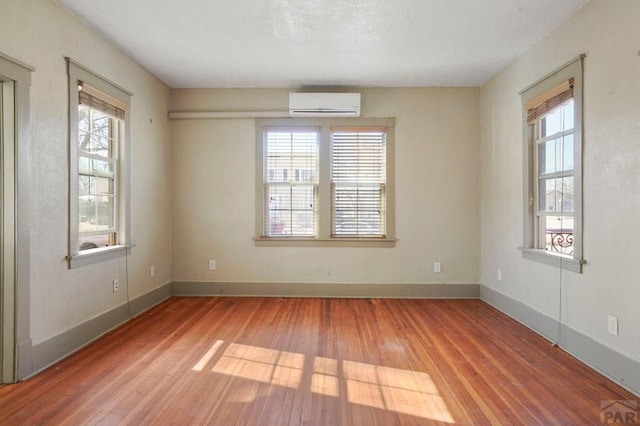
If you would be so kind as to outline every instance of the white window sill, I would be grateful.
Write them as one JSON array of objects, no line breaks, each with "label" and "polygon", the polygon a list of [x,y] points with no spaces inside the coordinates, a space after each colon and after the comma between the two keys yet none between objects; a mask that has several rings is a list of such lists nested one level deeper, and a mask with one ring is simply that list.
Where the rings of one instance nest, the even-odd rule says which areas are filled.
[{"label": "white window sill", "polygon": [[522,253],[522,258],[545,264],[566,270],[578,273],[582,273],[583,265],[587,263],[585,259],[576,259],[565,255],[548,253],[548,251],[541,249],[524,248],[520,247],[519,249]]},{"label": "white window sill", "polygon": [[362,247],[385,248],[394,248],[397,240],[392,238],[377,238],[373,237],[369,238],[334,238],[326,239],[293,237],[253,237],[255,246],[260,247]]},{"label": "white window sill", "polygon": [[129,245],[114,245],[116,246],[103,247],[94,249],[84,250],[76,254],[66,257],[70,269],[72,269],[120,257],[127,255],[127,251],[133,246]]}]

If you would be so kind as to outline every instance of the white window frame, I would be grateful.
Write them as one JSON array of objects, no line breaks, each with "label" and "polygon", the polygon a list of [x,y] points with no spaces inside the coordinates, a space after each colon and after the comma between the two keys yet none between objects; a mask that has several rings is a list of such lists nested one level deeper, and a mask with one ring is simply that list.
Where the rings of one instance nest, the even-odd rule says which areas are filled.
[{"label": "white window frame", "polygon": [[[307,154],[301,158],[306,158],[305,166],[313,165],[315,179],[311,181],[299,181],[300,170],[296,169],[290,176],[286,173],[288,169],[284,169],[281,173],[275,173],[275,169],[269,169],[267,174],[264,178],[264,192],[263,209],[265,220],[262,228],[263,236],[271,238],[315,238],[318,234],[317,211],[318,189],[320,132],[318,127],[307,128],[303,127],[263,127],[265,153],[266,157],[264,161],[268,163],[270,158],[282,158],[281,153],[292,154],[283,156],[291,161],[296,158],[293,148],[295,137],[284,139],[273,140],[274,144],[279,147],[281,152],[273,157],[269,157],[269,139],[266,135],[278,133],[288,135],[298,134],[315,134],[315,151],[312,156],[313,164],[308,163],[310,159]],[[273,231],[274,225],[286,225],[287,221],[283,220],[281,216],[275,212],[279,211],[293,218],[296,209],[293,205],[293,196],[291,196],[291,202],[288,209],[283,209],[266,194],[271,194],[271,189],[281,189],[292,194],[295,188],[304,188],[311,189],[311,197],[305,201],[310,201],[310,208],[301,209],[297,211],[306,211],[307,216],[310,210],[312,215],[311,224],[311,233],[294,233],[291,220],[288,227],[290,234],[281,235]],[[281,151],[282,145],[285,140],[290,143],[291,151],[285,152]],[[305,145],[307,150],[311,144],[309,139],[298,139]],[[271,221],[277,218],[281,221],[275,222]],[[272,219],[271,214],[272,210],[274,214]],[[274,151],[279,149],[275,147]]]},{"label": "white window frame", "polygon": [[[520,92],[523,108],[523,168],[524,172],[523,187],[523,245],[521,249],[523,258],[575,272],[582,273],[585,262],[583,255],[583,213],[582,186],[583,178],[582,157],[583,135],[583,54],[569,62]],[[573,154],[574,204],[573,255],[568,255],[546,251],[539,225],[538,205],[539,199],[537,192],[539,173],[537,165],[537,144],[536,137],[537,125],[528,123],[527,112],[530,107],[555,88],[570,80],[573,80],[574,122],[574,129],[573,133],[574,141]]]},{"label": "white window frame", "polygon": [[[386,234],[386,144],[387,128],[379,127],[345,127],[333,126],[331,130],[331,184],[332,206],[332,238],[384,238]],[[344,212],[350,212],[345,218],[355,215],[357,219],[347,226],[348,219],[343,222],[344,230],[340,226],[338,217],[340,209]],[[375,232],[367,232],[373,230],[367,224],[366,215],[371,217],[371,213],[378,218],[372,219],[379,224]],[[358,207],[354,209],[350,208],[355,203]],[[340,201],[347,199],[346,204]],[[367,150],[362,150],[363,145]],[[340,148],[341,143],[345,145]]]},{"label": "white window frame", "polygon": [[[130,136],[130,101],[132,93],[67,57],[69,85],[69,239],[67,260],[70,269],[126,255],[128,250],[131,246],[129,227],[130,221],[129,202]],[[78,178],[79,174],[78,123],[78,111],[79,103],[78,86],[83,83],[115,100],[124,108],[124,119],[119,122],[119,134],[117,140],[117,164],[115,168],[116,178],[115,177],[117,203],[116,220],[116,244],[111,246],[79,251],[79,199]]]},{"label": "white window frame", "polygon": [[[256,204],[254,241],[256,246],[282,246],[377,247],[394,247],[396,242],[395,234],[394,181],[394,138],[395,118],[283,118],[281,119],[256,119]],[[386,127],[386,173],[385,196],[386,201],[385,236],[332,236],[333,212],[331,182],[331,128],[359,128]],[[316,198],[317,222],[317,235],[313,237],[272,237],[263,235],[265,195],[265,158],[264,135],[267,128],[304,129],[317,128],[319,136],[319,155],[318,186]]]}]

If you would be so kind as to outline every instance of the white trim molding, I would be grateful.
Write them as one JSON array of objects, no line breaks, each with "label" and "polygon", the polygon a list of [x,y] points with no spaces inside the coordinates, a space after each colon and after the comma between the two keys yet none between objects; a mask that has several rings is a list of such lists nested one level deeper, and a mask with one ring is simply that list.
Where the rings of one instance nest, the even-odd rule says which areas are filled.
[{"label": "white trim molding", "polygon": [[0,158],[2,174],[0,178],[0,203],[2,203],[2,216],[0,220],[2,229],[2,249],[0,288],[3,304],[0,308],[3,340],[5,344],[0,343],[2,353],[0,357],[2,363],[0,383],[13,382],[31,372],[30,301],[30,225],[29,221],[30,203],[30,93],[31,75],[35,68],[0,53],[0,83],[3,87],[4,96],[0,99],[8,116],[3,119],[11,120],[11,125],[3,129]]}]

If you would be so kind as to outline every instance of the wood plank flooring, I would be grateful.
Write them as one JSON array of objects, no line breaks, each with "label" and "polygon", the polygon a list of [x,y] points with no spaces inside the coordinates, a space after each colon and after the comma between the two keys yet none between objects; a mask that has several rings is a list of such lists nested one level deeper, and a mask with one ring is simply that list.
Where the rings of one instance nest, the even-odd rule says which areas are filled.
[{"label": "wood plank flooring", "polygon": [[131,321],[31,379],[19,384],[0,386],[0,424],[100,424],[323,425],[470,424],[599,424],[601,401],[639,399],[479,300],[431,300],[252,298],[215,297],[211,298],[172,298]]}]

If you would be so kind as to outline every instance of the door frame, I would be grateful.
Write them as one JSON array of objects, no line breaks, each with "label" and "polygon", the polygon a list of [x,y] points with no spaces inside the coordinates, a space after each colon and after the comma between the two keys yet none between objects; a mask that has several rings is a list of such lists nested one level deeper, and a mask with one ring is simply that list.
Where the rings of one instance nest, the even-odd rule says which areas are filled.
[{"label": "door frame", "polygon": [[2,86],[2,119],[4,123],[0,140],[1,155],[0,200],[2,207],[0,215],[1,231],[0,235],[2,272],[0,279],[0,292],[2,296],[2,306],[0,310],[2,328],[0,344],[0,383],[11,383],[28,376],[32,373],[32,367],[30,327],[30,279],[29,275],[30,253],[29,166],[30,139],[29,116],[29,91],[31,83],[31,73],[36,69],[17,60],[0,53],[0,79]]}]

